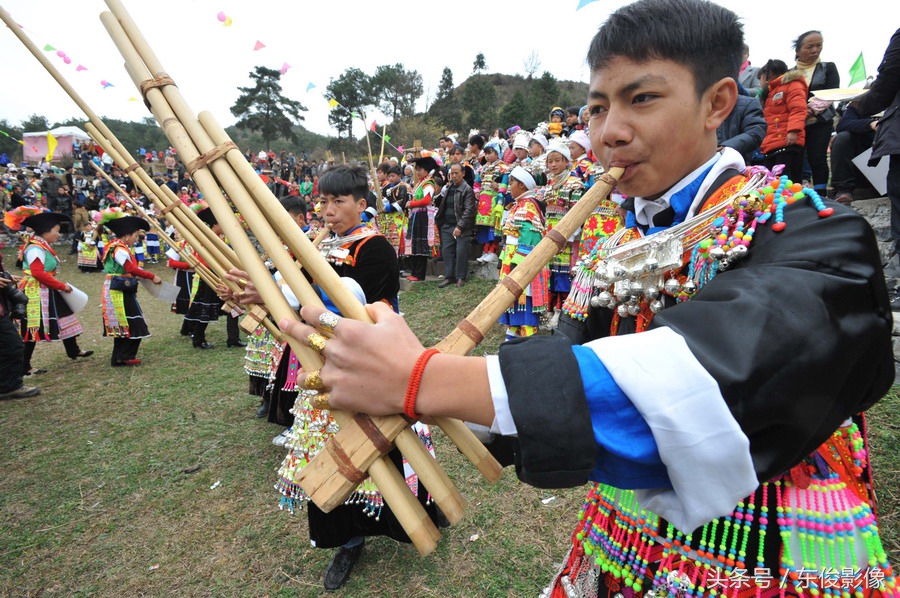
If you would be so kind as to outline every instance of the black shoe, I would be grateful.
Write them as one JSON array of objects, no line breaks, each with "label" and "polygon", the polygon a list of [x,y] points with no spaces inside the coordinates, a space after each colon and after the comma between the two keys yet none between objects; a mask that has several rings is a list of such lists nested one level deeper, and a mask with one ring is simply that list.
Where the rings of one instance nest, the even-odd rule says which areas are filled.
[{"label": "black shoe", "polygon": [[323,584],[325,589],[331,591],[336,590],[343,586],[347,580],[354,565],[358,560],[360,556],[364,545],[361,544],[352,548],[340,547],[326,570]]},{"label": "black shoe", "polygon": [[435,519],[435,523],[437,527],[442,528],[447,528],[451,527],[451,524],[442,510],[438,507],[436,507]]},{"label": "black shoe", "polygon": [[900,293],[895,290],[891,297],[890,302],[890,307],[892,312],[896,312],[900,311]]},{"label": "black shoe", "polygon": [[203,343],[197,343],[193,344],[194,348],[203,349],[213,349],[214,345],[213,344],[206,341],[201,342]]},{"label": "black shoe", "polygon": [[269,409],[269,404],[268,400],[263,399],[260,405],[255,414],[256,418],[263,418],[267,416]]},{"label": "black shoe", "polygon": [[82,358],[87,357],[93,355],[94,351],[92,350],[83,350],[78,353],[72,356],[69,357],[74,360],[78,358]]},{"label": "black shoe", "polygon": [[441,282],[436,286],[439,288],[445,288],[457,282],[455,278],[447,278]]},{"label": "black shoe", "polygon": [[227,346],[228,348],[235,347],[246,347],[247,343],[243,341],[237,340],[239,341],[231,341],[227,342]]},{"label": "black shoe", "polygon": [[27,398],[40,394],[40,389],[36,387],[22,385],[17,389],[4,393],[0,393],[0,400]]}]

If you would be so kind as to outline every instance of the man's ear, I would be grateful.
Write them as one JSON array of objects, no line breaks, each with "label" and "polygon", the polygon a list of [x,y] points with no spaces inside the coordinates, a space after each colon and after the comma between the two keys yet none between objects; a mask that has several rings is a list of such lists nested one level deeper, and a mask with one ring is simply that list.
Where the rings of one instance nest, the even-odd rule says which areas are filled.
[{"label": "man's ear", "polygon": [[706,117],[705,128],[708,130],[716,130],[721,124],[730,114],[735,106],[738,93],[737,89],[737,85],[734,79],[730,77],[725,77],[711,85],[706,91],[703,96],[703,104],[706,111]]}]

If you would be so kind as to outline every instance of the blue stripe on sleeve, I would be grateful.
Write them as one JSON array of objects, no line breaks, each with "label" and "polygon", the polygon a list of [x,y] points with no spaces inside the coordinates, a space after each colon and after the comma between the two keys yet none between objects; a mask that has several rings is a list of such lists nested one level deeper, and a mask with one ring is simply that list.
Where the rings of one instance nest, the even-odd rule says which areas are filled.
[{"label": "blue stripe on sleeve", "polygon": [[655,441],[649,426],[634,405],[615,382],[606,367],[591,349],[581,346],[573,346],[572,350],[578,363],[591,416],[597,448],[596,465],[589,478],[593,481],[610,484],[623,489],[648,488],[671,488],[665,465],[661,461]]}]

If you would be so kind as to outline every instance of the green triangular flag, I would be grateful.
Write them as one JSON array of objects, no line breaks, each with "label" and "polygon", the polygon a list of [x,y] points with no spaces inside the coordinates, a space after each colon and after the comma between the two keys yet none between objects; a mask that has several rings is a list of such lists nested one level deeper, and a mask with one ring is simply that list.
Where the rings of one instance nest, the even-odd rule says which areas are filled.
[{"label": "green triangular flag", "polygon": [[359,118],[359,114],[357,112],[353,111],[351,113],[352,118]]},{"label": "green triangular flag", "polygon": [[862,52],[861,52],[849,71],[850,77],[849,85],[853,85],[858,82],[865,81],[867,77],[863,56]]},{"label": "green triangular flag", "polygon": [[391,139],[389,135],[384,135],[384,138],[385,142],[390,142],[390,138]]},{"label": "green triangular flag", "polygon": [[55,49],[52,45],[48,44],[44,46],[43,50],[46,51],[54,51]]}]

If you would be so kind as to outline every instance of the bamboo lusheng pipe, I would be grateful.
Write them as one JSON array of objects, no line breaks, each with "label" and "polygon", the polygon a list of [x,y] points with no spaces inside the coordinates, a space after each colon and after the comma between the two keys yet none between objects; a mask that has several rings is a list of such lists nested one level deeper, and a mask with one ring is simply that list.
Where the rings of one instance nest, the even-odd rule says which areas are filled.
[{"label": "bamboo lusheng pipe", "polygon": [[[214,160],[206,167],[211,169],[217,180],[224,188],[289,286],[303,305],[321,305],[320,299],[284,248],[284,237],[305,236],[293,221],[289,221],[281,238],[272,228],[265,214],[261,211],[227,162]],[[459,521],[463,515],[465,501],[410,428],[406,425],[393,440],[406,457],[451,522]],[[215,144],[195,120],[175,88],[151,89],[147,97],[158,120],[165,123],[165,130],[183,128],[196,147],[176,146],[184,159],[190,162],[196,159],[196,151],[205,153],[213,149]],[[353,424],[352,414],[334,412],[333,416],[339,425],[348,426]],[[306,370],[318,369],[322,366],[300,360]],[[140,78],[133,60],[127,56],[134,78]],[[345,499],[357,487],[347,482]],[[214,201],[209,199],[210,208],[214,207]],[[113,24],[106,27],[115,32]],[[198,178],[206,196],[207,192]],[[261,180],[254,174],[252,179]]]},{"label": "bamboo lusheng pipe", "polygon": [[[473,337],[483,337],[528,284],[583,224],[602,200],[608,196],[623,173],[623,169],[617,167],[600,176],[598,180],[556,225],[554,234],[548,234],[510,274],[496,286],[488,296],[444,339],[434,346],[442,352],[458,355],[468,354],[480,341]],[[472,434],[462,421],[442,417],[437,423],[448,436],[456,432]],[[341,430],[335,437],[336,442],[343,442],[345,431]],[[473,457],[466,455],[473,463]]]},{"label": "bamboo lusheng pipe", "polygon": [[[223,278],[224,274],[238,265],[221,252],[218,245],[210,242],[208,233],[219,239],[189,208],[186,213],[175,208],[170,210],[170,206],[184,206],[183,202],[176,197],[172,199],[165,195],[165,191],[172,191],[166,187],[160,187],[149,177],[143,178],[135,173],[141,168],[125,168],[134,183],[149,197],[160,210],[167,212],[166,216],[192,248],[201,254],[219,279],[234,292],[241,290],[239,285]],[[85,127],[94,140],[121,166],[128,163],[130,157],[123,156],[113,145],[113,140],[106,138],[90,123],[86,123]]]},{"label": "bamboo lusheng pipe", "polygon": [[165,231],[154,217],[144,211],[141,205],[132,198],[107,174],[98,166],[92,162],[91,164],[100,176],[109,182],[118,193],[124,197],[141,218],[147,221],[151,227],[167,245],[175,249],[206,283],[213,287],[221,283],[221,279],[210,270],[188,250],[178,245]]},{"label": "bamboo lusheng pipe", "polygon": [[239,267],[236,255],[209,227],[166,186],[159,186],[141,167],[133,168],[131,164],[137,164],[127,153],[123,154],[118,148],[119,144],[115,138],[111,139],[103,135],[90,123],[86,123],[85,127],[90,135],[112,156],[115,162],[125,169],[134,182],[149,197],[194,249],[203,255],[209,266],[232,291],[241,290],[238,285],[223,278],[225,273],[235,267]]},{"label": "bamboo lusheng pipe", "polygon": [[[255,249],[231,210],[207,166],[195,171],[194,178],[207,200],[220,225],[235,246],[237,253],[247,258],[243,264],[273,316],[290,319],[297,318],[256,253]],[[408,491],[399,473],[384,456],[371,463],[369,472],[387,500],[393,501],[394,512],[421,553],[426,554],[435,548],[439,533],[420,505]],[[181,99],[178,90],[169,84],[162,89],[152,88],[145,94],[152,112],[183,159],[192,162],[199,157],[199,151],[187,131],[185,125],[195,129],[192,115]],[[140,47],[144,57],[153,55],[120,3],[111,0],[106,3],[117,13],[118,19],[112,13],[102,13],[101,20],[126,60],[130,76],[139,87],[149,78],[145,61],[155,64],[156,60],[141,58],[132,43]],[[232,198],[252,227],[265,221],[246,194],[231,170],[225,170],[226,164],[213,162],[212,167],[221,177]],[[293,339],[288,340],[304,367],[317,370],[323,364],[319,354]],[[260,234],[259,238],[267,244],[266,248],[276,265],[281,258],[274,254],[279,253],[290,259],[275,235]],[[170,107],[169,102],[182,112],[183,123],[178,120]],[[296,295],[303,297],[302,285],[291,286]],[[162,77],[161,65],[153,64],[152,71]],[[206,136],[202,131],[193,131],[198,139]],[[282,265],[285,274],[292,269],[290,261],[286,267]]]},{"label": "bamboo lusheng pipe", "polygon": [[439,351],[456,354],[466,354],[481,342],[470,333],[473,328],[483,336],[538,273],[562,248],[570,237],[580,228],[603,199],[607,197],[615,187],[624,170],[616,166],[603,174],[544,238],[532,250],[527,257],[502,280],[497,285],[479,305],[446,337],[435,346]]},{"label": "bamboo lusheng pipe", "polygon": [[[278,246],[272,250],[281,250],[282,242],[288,245],[305,269],[309,270],[345,316],[372,322],[363,305],[351,296],[349,303],[339,297],[347,292],[337,275],[298,228],[293,222],[279,214],[284,209],[264,186],[254,196],[263,206],[263,213],[271,219],[273,225],[289,223],[279,227]],[[446,474],[426,451],[415,433],[407,427],[394,441],[421,479],[450,522],[455,524],[464,515],[465,501]],[[452,430],[445,433],[459,446],[480,446],[489,459],[469,449],[470,454],[474,453],[484,469],[488,469],[493,458],[461,422],[456,428],[452,422],[446,426]],[[199,116],[200,123],[216,145],[227,141],[227,135],[209,112],[202,112]],[[237,170],[247,165],[246,160],[237,148],[226,152],[227,161]],[[308,299],[297,295],[302,305],[319,304],[318,296],[314,294]],[[253,173],[241,179],[251,185],[261,180]],[[331,281],[322,281],[317,275],[324,263],[324,272]],[[353,490],[356,484],[349,483],[344,487],[345,499]],[[355,421],[339,421],[340,426],[355,425]],[[310,479],[309,474],[300,473],[300,481]],[[298,285],[308,286],[305,278],[301,276]],[[315,488],[310,489],[309,496],[318,496]],[[262,240],[255,224],[251,222],[251,227]],[[495,469],[498,477],[500,472],[498,463]],[[242,214],[247,218],[247,213],[241,208]],[[288,280],[289,285],[293,289],[295,285]],[[215,161],[212,167],[217,168]]]},{"label": "bamboo lusheng pipe", "polygon": [[[270,221],[282,240],[287,245],[303,266],[326,292],[344,316],[371,323],[371,318],[365,309],[340,282],[337,274],[304,235],[300,235],[281,205],[251,168],[238,149],[231,149],[224,156],[239,175]],[[457,447],[490,483],[497,481],[502,473],[502,468],[484,446],[463,423],[445,418],[437,418],[436,423]],[[198,116],[200,123],[216,145],[220,145],[228,140],[228,136],[210,113],[202,111]],[[444,513],[453,522],[451,513]],[[408,454],[402,445],[401,451]]]},{"label": "bamboo lusheng pipe", "polygon": [[[118,140],[108,127],[81,97],[61,74],[45,55],[32,41],[4,9],[0,6],[0,18],[16,36],[82,111],[99,132],[101,136],[109,140],[129,166],[136,163],[130,156],[129,152]],[[196,229],[202,236],[206,236],[221,251],[230,257],[230,261],[237,263],[236,257],[229,247],[211,232],[208,227],[203,226]],[[178,201],[184,211],[190,212],[187,216],[189,223],[191,215],[198,224],[199,222],[195,215],[182,202]],[[152,184],[152,179],[139,167],[135,169],[145,181]],[[173,199],[177,199],[169,188],[165,188]]]},{"label": "bamboo lusheng pipe", "polygon": [[[185,249],[168,236],[156,220],[144,211],[142,207],[125,193],[100,167],[92,163],[92,166],[126,198],[142,217],[148,221],[157,231],[169,246],[173,248],[188,262],[207,284],[214,288],[221,283],[235,292],[241,290],[240,286],[232,281],[221,278],[195,257],[192,252]],[[246,333],[251,334],[261,323],[277,342],[285,342],[285,336],[271,319],[267,318],[268,312],[262,308],[262,313],[255,313],[251,320],[257,323]],[[88,123],[88,127],[95,142],[101,145],[113,157],[117,164],[121,164],[120,157],[116,151],[110,147],[107,141],[100,137],[97,131]],[[223,310],[245,313],[244,308],[231,301],[225,301]],[[142,180],[135,178],[131,179],[150,197],[155,197],[153,191],[144,187]],[[199,246],[191,248],[201,251],[202,241]]]}]

